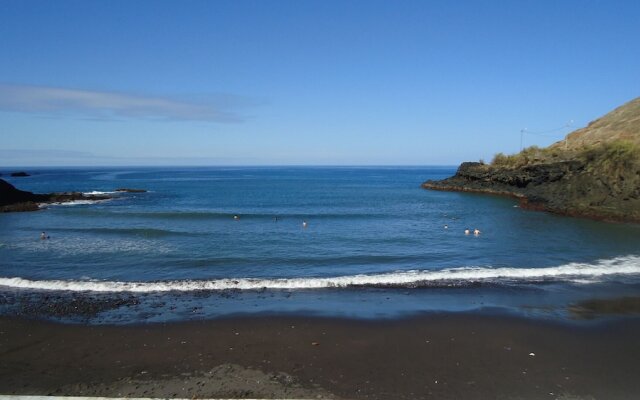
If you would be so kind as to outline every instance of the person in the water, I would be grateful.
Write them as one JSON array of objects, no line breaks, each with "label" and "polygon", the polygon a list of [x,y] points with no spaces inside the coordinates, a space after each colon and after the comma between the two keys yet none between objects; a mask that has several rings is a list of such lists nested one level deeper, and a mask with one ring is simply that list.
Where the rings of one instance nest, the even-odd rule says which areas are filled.
[{"label": "person in the water", "polygon": [[307,226],[307,222],[303,220],[302,224],[303,228],[306,228]]},{"label": "person in the water", "polygon": [[466,235],[469,235],[470,233],[469,227],[468,229],[467,227],[464,231],[465,236]]},{"label": "person in the water", "polygon": [[476,228],[475,230],[474,228],[474,232],[473,232],[475,236],[476,236],[480,235],[481,231],[480,230]]},{"label": "person in the water", "polygon": [[41,241],[42,240],[46,240],[47,238],[46,233],[43,231],[40,236]]}]

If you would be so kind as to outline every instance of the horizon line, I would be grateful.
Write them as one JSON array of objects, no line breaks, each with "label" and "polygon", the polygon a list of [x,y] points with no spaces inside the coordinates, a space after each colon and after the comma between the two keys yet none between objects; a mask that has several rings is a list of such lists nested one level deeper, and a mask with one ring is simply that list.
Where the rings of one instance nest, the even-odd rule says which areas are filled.
[{"label": "horizon line", "polygon": [[360,168],[383,167],[456,167],[460,164],[249,164],[235,165],[231,164],[225,165],[190,165],[186,164],[166,165],[159,164],[157,165],[48,165],[24,165],[18,166],[4,165],[0,165],[0,169],[18,169],[69,168],[279,168],[288,167],[303,168],[307,167],[312,168],[324,168],[328,167],[341,168]]}]

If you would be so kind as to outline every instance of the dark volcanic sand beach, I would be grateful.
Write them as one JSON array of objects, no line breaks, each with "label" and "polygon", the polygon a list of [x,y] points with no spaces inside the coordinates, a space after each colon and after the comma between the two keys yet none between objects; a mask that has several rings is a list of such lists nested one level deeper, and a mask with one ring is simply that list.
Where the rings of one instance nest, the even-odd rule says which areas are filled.
[{"label": "dark volcanic sand beach", "polygon": [[420,398],[448,399],[627,399],[640,397],[640,320],[632,318],[596,323],[560,324],[493,315],[441,314],[386,321],[371,321],[294,317],[262,317],[133,326],[99,326],[69,325],[9,318],[0,318],[0,394],[51,394],[107,396],[301,398],[407,399]]}]

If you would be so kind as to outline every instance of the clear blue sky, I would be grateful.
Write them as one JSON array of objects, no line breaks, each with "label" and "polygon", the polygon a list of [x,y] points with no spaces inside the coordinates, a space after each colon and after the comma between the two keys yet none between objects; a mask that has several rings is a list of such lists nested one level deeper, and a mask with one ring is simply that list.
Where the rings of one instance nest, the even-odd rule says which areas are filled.
[{"label": "clear blue sky", "polygon": [[[640,94],[640,1],[302,1],[52,1],[0,0],[0,165],[78,165],[205,164],[209,165],[302,164],[376,165],[387,164],[456,164],[465,160],[489,159],[497,152],[518,152],[521,128],[534,133],[562,127],[571,120],[576,129]],[[568,127],[543,136],[525,134],[525,145],[546,145],[565,136]]]}]

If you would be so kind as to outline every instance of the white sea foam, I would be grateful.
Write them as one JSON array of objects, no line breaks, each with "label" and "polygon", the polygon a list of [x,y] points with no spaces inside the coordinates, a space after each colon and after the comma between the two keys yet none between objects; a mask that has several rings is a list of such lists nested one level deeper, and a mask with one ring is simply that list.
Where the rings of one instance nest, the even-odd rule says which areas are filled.
[{"label": "white sea foam", "polygon": [[114,194],[118,192],[112,191],[91,191],[89,192],[85,192],[82,194],[90,196],[93,195],[103,195]]},{"label": "white sea foam", "polygon": [[600,260],[593,264],[571,263],[555,267],[535,268],[492,268],[470,267],[438,270],[406,271],[369,275],[356,275],[335,277],[262,279],[252,278],[142,282],[128,282],[85,280],[30,280],[17,277],[7,278],[0,278],[0,286],[39,290],[114,292],[157,292],[180,291],[217,290],[237,289],[241,290],[272,289],[285,289],[289,290],[356,287],[375,287],[379,286],[416,287],[433,285],[439,282],[464,284],[477,282],[498,283],[523,283],[544,281],[577,282],[584,284],[591,282],[600,282],[605,277],[640,275],[640,256],[626,256],[607,260]]},{"label": "white sea foam", "polygon": [[65,202],[60,202],[50,203],[51,205],[62,206],[87,205],[92,204],[93,204],[110,200],[111,199],[102,199],[98,200],[77,200]]}]

